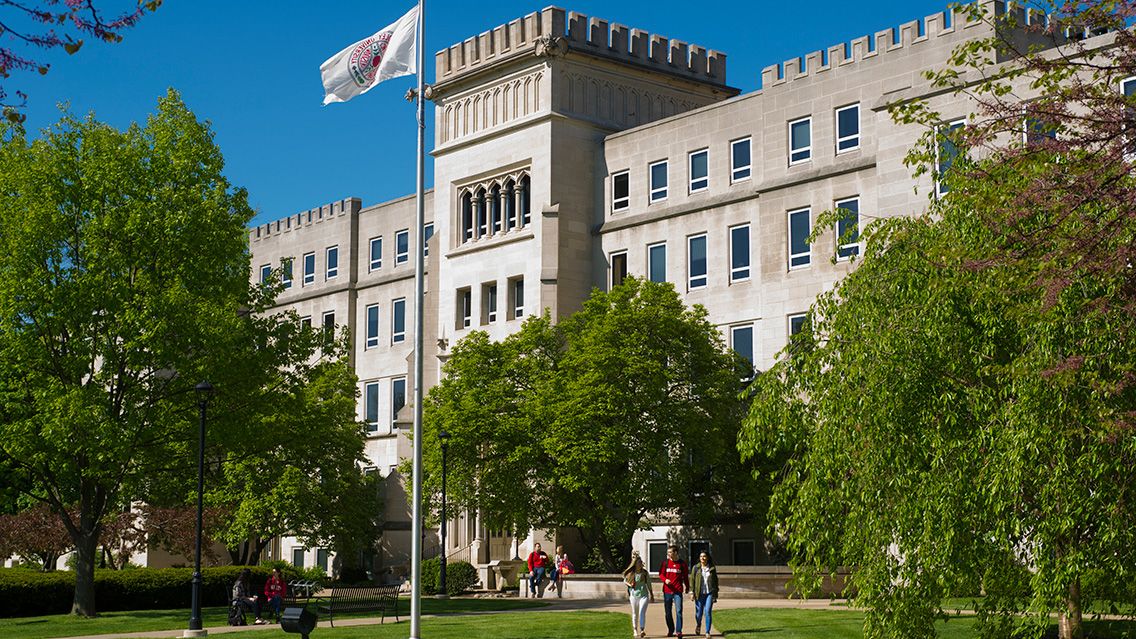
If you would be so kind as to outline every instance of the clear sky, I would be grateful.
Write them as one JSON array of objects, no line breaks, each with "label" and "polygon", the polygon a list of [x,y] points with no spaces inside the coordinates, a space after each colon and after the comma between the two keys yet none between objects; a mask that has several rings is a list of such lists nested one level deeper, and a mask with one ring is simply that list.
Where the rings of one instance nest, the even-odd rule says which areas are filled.
[{"label": "clear sky", "polygon": [[[145,119],[167,87],[175,87],[198,117],[210,121],[226,160],[226,174],[235,185],[246,187],[259,224],[346,197],[361,197],[365,206],[413,193],[415,144],[414,109],[402,96],[415,84],[412,76],[393,79],[346,103],[323,107],[319,65],[333,53],[395,21],[414,4],[411,0],[166,0],[162,7],[126,33],[124,42],[114,45],[88,42],[77,56],[51,55],[52,70],[47,76],[20,73],[7,80],[4,86],[28,92],[27,127],[34,132],[59,120],[55,104],[67,101],[78,115],[93,110],[98,118],[120,128]],[[758,89],[761,68],[944,10],[947,0],[874,0],[852,4],[844,0],[716,2],[707,4],[666,0],[610,2],[575,0],[557,6],[727,53],[727,83],[746,92]],[[548,5],[514,0],[486,2],[426,0],[426,82],[432,81],[434,52]],[[428,108],[427,148],[432,146],[432,110]],[[433,183],[427,158],[427,187]],[[113,9],[117,0],[102,0]]]}]

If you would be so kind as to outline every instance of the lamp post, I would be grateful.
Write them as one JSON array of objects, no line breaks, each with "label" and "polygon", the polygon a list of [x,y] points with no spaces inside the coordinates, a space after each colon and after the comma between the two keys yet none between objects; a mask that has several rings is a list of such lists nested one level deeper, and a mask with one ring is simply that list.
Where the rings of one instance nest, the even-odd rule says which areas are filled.
[{"label": "lamp post", "polygon": [[441,556],[440,561],[439,592],[438,596],[442,598],[448,597],[446,585],[447,561],[447,554],[446,537],[447,533],[446,492],[447,464],[446,460],[447,446],[449,434],[443,429],[439,434],[440,445],[441,449],[442,477],[441,533]]},{"label": "lamp post", "polygon": [[211,383],[203,380],[194,387],[198,398],[199,416],[199,436],[197,494],[197,512],[195,550],[195,570],[192,580],[191,617],[189,624],[189,630],[184,633],[183,637],[203,637],[208,634],[202,627],[200,604],[200,593],[202,581],[201,566],[203,515],[203,493],[204,455],[206,424],[206,407],[214,389]]}]

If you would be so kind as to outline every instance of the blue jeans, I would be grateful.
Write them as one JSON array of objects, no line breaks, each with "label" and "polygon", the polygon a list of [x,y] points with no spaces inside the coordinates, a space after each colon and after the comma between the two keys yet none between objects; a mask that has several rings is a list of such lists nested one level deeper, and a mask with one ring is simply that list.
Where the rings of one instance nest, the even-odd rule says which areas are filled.
[{"label": "blue jeans", "polygon": [[695,606],[695,633],[697,634],[700,630],[702,617],[705,617],[705,631],[707,635],[711,633],[713,597],[708,593],[696,597],[694,602]]},{"label": "blue jeans", "polygon": [[[682,612],[683,594],[663,593],[665,618],[668,629],[668,634],[673,633],[682,633]],[[674,617],[672,617],[672,604],[674,608]]]},{"label": "blue jeans", "polygon": [[540,585],[545,575],[545,567],[542,566],[534,568],[530,577],[530,592],[534,595],[536,595]]}]

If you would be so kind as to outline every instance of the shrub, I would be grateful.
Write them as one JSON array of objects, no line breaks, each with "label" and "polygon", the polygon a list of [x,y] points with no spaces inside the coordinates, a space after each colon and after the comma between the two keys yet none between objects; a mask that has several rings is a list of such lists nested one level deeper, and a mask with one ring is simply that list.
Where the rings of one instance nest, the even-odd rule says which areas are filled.
[{"label": "shrub", "polygon": [[[470,563],[462,561],[447,562],[446,579],[446,591],[448,595],[457,595],[477,585],[480,580],[476,569]],[[432,595],[437,593],[439,589],[440,565],[439,557],[422,561],[421,568],[421,593],[425,595]]]},{"label": "shrub", "polygon": [[337,581],[344,584],[366,584],[371,583],[367,572],[364,568],[355,566],[346,566],[340,569]]}]

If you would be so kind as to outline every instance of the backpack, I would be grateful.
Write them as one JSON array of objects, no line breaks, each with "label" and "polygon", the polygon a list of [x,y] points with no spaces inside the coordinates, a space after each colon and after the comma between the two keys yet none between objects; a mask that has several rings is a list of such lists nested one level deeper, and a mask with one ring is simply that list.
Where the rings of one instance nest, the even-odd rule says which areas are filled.
[{"label": "backpack", "polygon": [[228,626],[246,626],[247,622],[245,618],[244,610],[242,606],[235,602],[233,602],[230,606],[228,614]]}]

